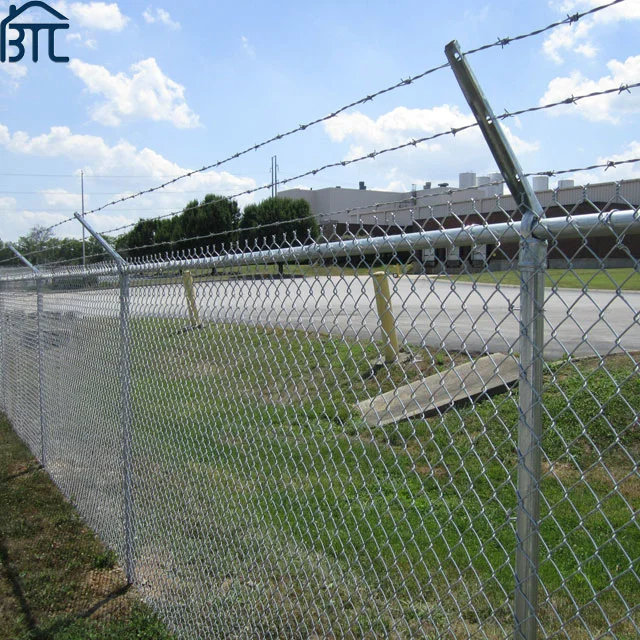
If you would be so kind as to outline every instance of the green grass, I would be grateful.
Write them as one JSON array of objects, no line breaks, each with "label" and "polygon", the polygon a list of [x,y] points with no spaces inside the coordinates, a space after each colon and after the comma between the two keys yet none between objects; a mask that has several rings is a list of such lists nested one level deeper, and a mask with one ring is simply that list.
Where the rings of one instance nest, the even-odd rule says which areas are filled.
[{"label": "green grass", "polygon": [[54,639],[58,640],[119,639],[139,638],[151,640],[170,638],[163,626],[127,587],[122,571],[116,567],[113,553],[105,548],[85,525],[11,429],[5,417],[0,417],[0,638],[9,640]]},{"label": "green grass", "polygon": [[[630,268],[622,268],[618,269],[574,269],[570,271],[562,269],[548,269],[546,276],[546,286],[562,288],[615,290],[636,291],[640,290],[640,274],[637,270]],[[475,274],[450,276],[456,280],[495,284],[519,286],[519,270],[514,269],[509,271],[495,272],[486,272]]]},{"label": "green grass", "polygon": [[[156,472],[140,490],[139,509],[154,511],[154,531],[141,532],[142,571],[155,572],[153,537],[179,515],[183,532],[161,542],[174,557],[192,557],[194,564],[215,562],[221,569],[202,579],[185,570],[178,579],[185,593],[206,589],[230,618],[216,620],[224,630],[237,614],[240,600],[249,625],[263,624],[265,594],[246,587],[247,582],[262,584],[272,602],[269,633],[286,635],[286,625],[319,633],[319,621],[307,620],[301,602],[311,601],[337,624],[352,626],[365,619],[379,619],[378,634],[438,633],[447,628],[450,615],[472,630],[482,623],[489,636],[512,624],[509,608],[513,591],[515,481],[518,410],[516,390],[453,408],[444,414],[371,429],[354,408],[354,403],[466,359],[415,349],[409,365],[371,370],[381,347],[289,331],[220,324],[182,333],[178,321],[136,321],[134,325],[134,385],[136,437],[145,458],[153,457]],[[541,577],[548,597],[541,610],[548,634],[559,627],[553,609],[571,620],[567,631],[575,638],[587,637],[575,607],[596,635],[609,627],[599,607],[615,623],[616,638],[634,637],[627,609],[640,599],[640,588],[632,570],[640,548],[640,531],[633,515],[640,508],[639,445],[640,382],[635,361],[627,355],[598,360],[556,363],[546,370]],[[270,571],[268,579],[248,560],[254,553]],[[304,563],[300,548],[312,556]],[[247,547],[238,562],[238,547]]]}]

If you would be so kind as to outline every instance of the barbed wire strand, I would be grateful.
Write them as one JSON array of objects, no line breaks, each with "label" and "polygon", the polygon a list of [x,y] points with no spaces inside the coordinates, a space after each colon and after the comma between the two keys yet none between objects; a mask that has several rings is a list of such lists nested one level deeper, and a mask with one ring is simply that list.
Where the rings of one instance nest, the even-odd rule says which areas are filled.
[{"label": "barbed wire strand", "polygon": [[[414,76],[403,79],[396,83],[345,105],[322,117],[300,125],[284,133],[276,135],[262,142],[253,145],[222,160],[206,165],[199,169],[186,172],[180,176],[156,186],[107,203],[99,207],[89,210],[87,214],[95,213],[121,202],[160,190],[186,178],[218,167],[242,156],[266,146],[274,142],[306,130],[318,124],[325,122],[354,107],[371,101],[380,96],[408,85],[438,71],[449,67],[449,63],[444,63],[426,70]],[[579,12],[541,28],[513,37],[499,38],[495,41],[467,51],[462,55],[471,55],[497,47],[503,48],[508,44],[536,36],[563,25],[575,23],[583,17],[594,14],[626,0],[614,0],[610,2],[581,13]]]},{"label": "barbed wire strand", "polygon": [[[364,155],[348,160],[336,161],[282,180],[278,181],[277,185],[284,185],[308,176],[315,175],[331,168],[343,167],[369,159],[373,159],[381,155],[419,145],[446,136],[454,136],[461,132],[478,127],[477,121],[464,126],[443,131],[425,137],[414,139],[404,143],[378,151],[374,151]],[[615,93],[619,94],[640,86],[640,82],[633,84],[625,85],[577,96],[571,96],[559,101],[518,110],[512,112],[506,111],[495,118],[501,120],[543,110],[551,109],[570,104],[576,104],[581,100]],[[249,195],[271,188],[271,183],[245,190],[224,198],[215,199],[205,203],[201,203],[165,214],[143,219],[147,221],[160,220],[172,217],[179,214],[205,207],[214,202],[224,199],[231,200],[242,196]],[[106,234],[119,232],[135,226],[138,222],[134,222],[105,231]]]},{"label": "barbed wire strand", "polygon": [[[331,168],[346,166],[369,159],[373,159],[381,155],[425,143],[444,136],[454,136],[461,132],[469,130],[478,126],[477,121],[464,126],[443,131],[422,138],[414,139],[396,146],[373,152],[348,160],[336,161],[277,182],[278,185],[283,185],[308,176],[316,174]],[[559,101],[512,111],[506,111],[495,118],[501,120],[530,113],[556,108],[562,106],[576,104],[582,100],[615,93],[619,95],[632,89],[640,87],[640,83],[626,84],[577,96],[572,95]],[[145,218],[144,221],[157,221],[202,208],[221,200],[230,200],[271,188],[271,183],[260,186],[228,196],[211,200],[155,217]],[[135,226],[139,221],[100,232],[105,235],[118,232]],[[48,231],[77,218],[73,217],[62,221],[46,229]],[[28,254],[24,257],[28,257],[34,254]]]},{"label": "barbed wire strand", "polygon": [[[449,63],[443,63],[377,91],[345,105],[324,116],[300,125],[284,133],[278,134],[235,153],[224,159],[184,173],[164,183],[106,203],[96,208],[88,210],[85,215],[93,214],[120,203],[158,191],[187,178],[218,167],[242,156],[266,146],[274,142],[304,131],[323,122],[327,121],[356,106],[364,104],[373,100],[380,96],[408,85],[438,71],[450,67]],[[564,25],[574,24],[584,17],[591,15],[609,8],[627,0],[613,0],[585,11],[566,16],[564,19],[553,22],[544,27],[511,37],[500,37],[495,41],[466,51],[462,55],[473,55],[477,53],[498,47],[503,48],[509,44],[531,38]],[[50,231],[76,219],[72,216],[47,228]]]}]

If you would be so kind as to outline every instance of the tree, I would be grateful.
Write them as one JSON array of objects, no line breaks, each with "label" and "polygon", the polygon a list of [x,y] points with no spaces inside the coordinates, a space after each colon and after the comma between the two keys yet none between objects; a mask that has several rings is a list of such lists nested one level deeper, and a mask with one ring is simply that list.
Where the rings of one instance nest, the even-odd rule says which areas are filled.
[{"label": "tree", "polygon": [[125,252],[127,256],[143,256],[177,250],[182,251],[198,250],[206,246],[213,246],[214,250],[218,250],[236,239],[236,233],[239,216],[239,209],[236,202],[225,197],[212,194],[207,194],[200,203],[196,200],[189,202],[181,214],[164,220],[142,219],[127,233],[116,240],[116,249]]},{"label": "tree", "polygon": [[124,253],[126,257],[138,257],[147,255],[154,252],[147,246],[154,244],[159,222],[158,220],[154,220],[140,219],[128,233],[124,234],[118,238],[115,244],[116,250]]},{"label": "tree", "polygon": [[20,237],[16,244],[18,251],[24,255],[32,254],[28,259],[34,264],[41,264],[52,261],[52,246],[53,232],[46,227],[38,225],[32,228],[25,236]]},{"label": "tree", "polygon": [[261,246],[271,246],[275,235],[275,243],[278,247],[285,246],[296,241],[304,244],[315,240],[319,234],[319,225],[307,201],[302,199],[276,198],[267,199],[258,204],[248,205],[244,210],[240,223],[240,240],[243,246],[246,241],[251,249],[256,245]]},{"label": "tree", "polygon": [[0,238],[0,268],[12,266],[19,264],[15,255]]}]

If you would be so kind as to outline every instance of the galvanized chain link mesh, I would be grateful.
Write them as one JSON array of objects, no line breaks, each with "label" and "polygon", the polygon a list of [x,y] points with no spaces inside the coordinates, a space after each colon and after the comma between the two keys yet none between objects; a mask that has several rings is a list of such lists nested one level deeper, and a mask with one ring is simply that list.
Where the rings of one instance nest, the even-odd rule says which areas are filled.
[{"label": "galvanized chain link mesh", "polygon": [[[42,308],[38,335],[36,280],[3,281],[0,295],[2,405],[17,431],[41,460],[45,443],[47,470],[85,519],[129,567],[135,586],[179,637],[346,637],[499,638],[513,635],[516,537],[521,306],[517,235],[509,231],[518,218],[498,201],[488,216],[467,205],[445,217],[418,221],[425,232],[455,239],[426,248],[379,225],[325,231],[318,244],[324,251],[308,260],[309,245],[293,240],[259,253],[204,251],[198,260],[129,263],[128,315],[123,316],[116,268],[41,278]],[[545,289],[540,505],[539,603],[536,614],[540,638],[636,637],[640,629],[639,412],[640,293],[624,286],[638,281],[637,204],[618,195],[611,201],[594,200],[588,190],[571,211],[552,201],[546,209],[564,231],[548,238],[547,259],[550,270]],[[377,307],[373,272],[386,271],[400,350],[392,361]],[[585,230],[575,223],[582,215],[615,209],[631,211],[626,229],[602,221]],[[186,302],[184,278],[187,269],[195,280],[196,318]],[[490,224],[481,243],[470,241],[470,228],[482,215]],[[613,284],[612,265],[632,268]]]}]

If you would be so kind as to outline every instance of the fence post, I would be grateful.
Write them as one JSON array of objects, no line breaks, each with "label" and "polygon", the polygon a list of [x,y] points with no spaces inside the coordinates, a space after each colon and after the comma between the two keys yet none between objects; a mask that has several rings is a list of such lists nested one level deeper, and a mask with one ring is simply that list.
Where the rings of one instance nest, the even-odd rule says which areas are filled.
[{"label": "fence post", "polygon": [[519,255],[521,316],[520,321],[520,356],[518,454],[517,513],[515,581],[515,640],[536,640],[538,625],[539,542],[542,417],[543,358],[544,336],[544,284],[547,242],[536,237],[536,226],[544,216],[544,212],[473,73],[457,42],[453,41],[445,47],[446,55],[462,91],[474,115],[506,183],[522,212],[520,251]]},{"label": "fence post", "polygon": [[5,360],[6,338],[6,321],[4,303],[5,280],[1,280],[0,283],[0,384],[2,388],[2,411],[6,413],[7,409],[6,402],[6,364]]},{"label": "fence post", "polygon": [[200,327],[200,320],[196,301],[192,273],[188,270],[183,271],[183,282],[191,326],[193,329]]},{"label": "fence post", "polygon": [[399,349],[395,324],[393,314],[389,282],[387,273],[383,271],[378,271],[373,273],[375,298],[383,336],[385,343],[384,347],[385,357],[385,361],[388,365],[394,363],[398,357]]},{"label": "fence post", "polygon": [[23,264],[32,270],[36,281],[37,301],[36,315],[37,329],[38,369],[40,434],[41,454],[40,461],[45,470],[47,466],[47,434],[46,415],[44,403],[44,356],[42,326],[43,304],[43,295],[42,291],[43,281],[40,271],[11,244],[8,244],[9,249],[20,259]]},{"label": "fence post", "polygon": [[135,580],[135,529],[132,480],[132,429],[131,396],[130,339],[130,276],[127,269],[127,263],[102,237],[82,215],[75,212],[75,216],[86,229],[115,261],[119,275],[119,301],[120,305],[119,318],[121,402],[121,422],[123,449],[123,497],[125,549],[125,570],[128,583],[132,584]]}]

